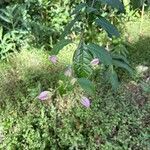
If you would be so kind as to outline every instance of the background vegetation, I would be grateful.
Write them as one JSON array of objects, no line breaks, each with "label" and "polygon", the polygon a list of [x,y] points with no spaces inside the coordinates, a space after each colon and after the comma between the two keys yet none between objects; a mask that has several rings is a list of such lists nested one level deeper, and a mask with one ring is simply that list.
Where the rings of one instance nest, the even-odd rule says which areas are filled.
[{"label": "background vegetation", "polygon": [[[85,1],[75,1],[70,0],[59,1],[37,0],[20,0],[16,1],[10,0],[4,0],[0,2],[0,115],[0,149],[17,150],[15,149],[39,150],[37,149],[45,150],[49,149],[56,150],[72,150],[76,149],[95,150],[148,150],[150,146],[150,86],[150,32],[149,21],[150,23],[149,1],[122,0],[125,6],[123,13],[110,5],[105,4],[100,5],[100,17],[104,17],[111,22],[114,26],[110,26],[108,22],[100,27],[91,26],[90,22],[86,16],[90,13],[91,18],[97,17],[93,12],[97,5],[86,10],[82,5]],[[106,57],[100,57],[100,64],[93,68],[88,66],[93,58],[93,54],[87,57],[85,50],[80,53],[82,57],[78,57],[74,62],[75,53],[78,49],[78,44],[82,34],[84,29],[84,44],[95,43],[104,47],[111,56],[119,61],[119,66],[113,64],[113,73],[104,61]],[[83,18],[75,23],[70,33],[66,29],[67,24],[75,18],[69,14],[81,12],[80,13]],[[78,82],[73,83],[73,78],[86,77],[91,84],[95,86],[95,90],[88,88],[89,84],[85,83],[80,86]],[[46,101],[41,101],[37,98],[40,92],[50,90],[51,97]],[[65,30],[68,35],[66,39],[74,42],[62,48],[60,39]],[[59,62],[55,65],[48,59],[49,55],[53,55],[54,50],[61,50],[57,56]],[[84,107],[81,103],[82,96],[88,97],[91,102],[90,108]],[[63,74],[68,66],[74,68],[74,74],[71,78]],[[119,30],[120,38],[108,37],[109,34],[116,34]],[[82,23],[88,20],[88,25]],[[91,1],[86,1],[88,5]],[[109,76],[105,78],[107,73]],[[131,73],[130,76],[127,72]]]}]

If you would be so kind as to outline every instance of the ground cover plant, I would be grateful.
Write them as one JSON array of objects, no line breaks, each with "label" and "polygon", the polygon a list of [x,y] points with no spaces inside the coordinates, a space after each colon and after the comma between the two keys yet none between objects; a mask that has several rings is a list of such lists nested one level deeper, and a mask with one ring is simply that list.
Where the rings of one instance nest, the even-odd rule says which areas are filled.
[{"label": "ground cover plant", "polygon": [[[27,0],[29,1],[17,1],[3,2],[0,17],[1,28],[0,37],[1,42],[0,49],[0,119],[0,149],[16,150],[17,149],[65,150],[70,149],[101,150],[148,150],[150,146],[150,125],[150,118],[149,114],[150,106],[150,58],[150,30],[149,26],[150,16],[147,5],[149,1],[145,1],[139,8],[133,9],[133,3],[127,5],[129,1],[125,3],[125,8],[120,0],[108,1],[74,1],[58,1],[54,2],[45,0],[41,1]],[[146,9],[141,14],[143,4]],[[22,10],[25,17],[13,17],[22,15]],[[73,16],[70,17],[70,12]],[[119,34],[121,36],[116,38]],[[132,76],[127,73],[128,71]]]}]

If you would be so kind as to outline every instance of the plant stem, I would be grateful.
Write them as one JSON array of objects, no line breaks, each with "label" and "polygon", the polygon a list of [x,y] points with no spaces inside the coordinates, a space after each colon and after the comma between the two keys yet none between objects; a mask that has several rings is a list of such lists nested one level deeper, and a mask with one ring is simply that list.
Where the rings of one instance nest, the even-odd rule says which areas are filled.
[{"label": "plant stem", "polygon": [[142,27],[144,18],[144,14],[145,6],[144,1],[142,7],[141,17],[140,30],[140,34],[142,34]]},{"label": "plant stem", "polygon": [[93,0],[91,6],[92,8],[94,6],[95,0]]}]

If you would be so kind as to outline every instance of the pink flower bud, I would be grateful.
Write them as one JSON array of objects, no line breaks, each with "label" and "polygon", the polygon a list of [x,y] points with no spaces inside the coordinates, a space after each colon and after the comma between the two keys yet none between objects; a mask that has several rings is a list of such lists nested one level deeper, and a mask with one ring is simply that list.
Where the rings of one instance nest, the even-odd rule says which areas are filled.
[{"label": "pink flower bud", "polygon": [[94,59],[89,63],[93,66],[94,66],[98,65],[100,61],[98,60],[100,59],[96,58]]},{"label": "pink flower bud", "polygon": [[90,101],[87,97],[83,97],[81,101],[81,104],[85,106],[87,108],[89,108],[91,104],[90,105]]},{"label": "pink flower bud", "polygon": [[54,64],[56,64],[58,60],[57,56],[53,55],[51,56],[49,56],[49,60]]},{"label": "pink flower bud", "polygon": [[38,99],[43,100],[41,101],[46,100],[49,98],[49,91],[43,91],[43,93],[42,91],[38,97]]}]

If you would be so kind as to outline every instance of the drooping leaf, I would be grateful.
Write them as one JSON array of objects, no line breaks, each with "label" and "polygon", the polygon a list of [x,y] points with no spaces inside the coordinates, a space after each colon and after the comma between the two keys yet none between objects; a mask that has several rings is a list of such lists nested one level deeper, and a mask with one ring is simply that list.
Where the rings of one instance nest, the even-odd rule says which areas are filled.
[{"label": "drooping leaf", "polygon": [[118,67],[126,69],[131,75],[133,74],[133,70],[129,65],[124,62],[117,60],[113,60],[113,65],[117,66]]},{"label": "drooping leaf", "polygon": [[111,6],[112,8],[116,8],[117,9],[121,12],[124,12],[124,7],[123,3],[119,0],[98,0],[101,2],[105,4],[107,4]]},{"label": "drooping leaf", "polygon": [[52,54],[56,54],[55,55],[59,53],[60,50],[64,48],[64,47],[72,42],[72,41],[68,39],[64,39],[60,41],[55,45],[54,46],[52,50]]},{"label": "drooping leaf", "polygon": [[100,62],[104,63],[106,65],[111,65],[112,63],[112,58],[108,51],[106,50],[102,47],[96,44],[91,43],[87,45],[87,47],[92,54],[96,57],[99,58]]},{"label": "drooping leaf", "polygon": [[84,90],[89,94],[92,95],[95,93],[95,88],[93,83],[89,80],[85,78],[79,78],[78,81],[79,84],[83,89]]},{"label": "drooping leaf", "polygon": [[96,25],[102,28],[107,32],[109,37],[110,37],[114,36],[119,37],[120,35],[116,27],[114,26],[108,21],[103,17],[101,17],[95,20]]},{"label": "drooping leaf", "polygon": [[85,77],[89,77],[92,73],[92,68],[90,67],[90,63],[93,57],[92,56],[91,52],[87,49],[85,44],[82,42],[81,42],[76,50],[74,54],[73,60],[73,64],[75,73],[78,78]]}]

